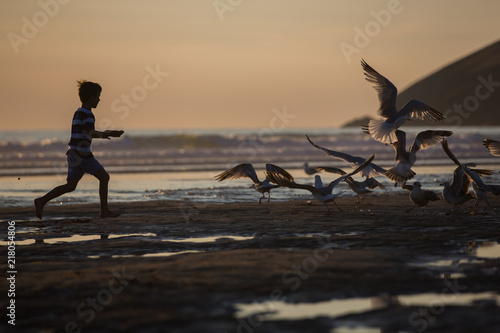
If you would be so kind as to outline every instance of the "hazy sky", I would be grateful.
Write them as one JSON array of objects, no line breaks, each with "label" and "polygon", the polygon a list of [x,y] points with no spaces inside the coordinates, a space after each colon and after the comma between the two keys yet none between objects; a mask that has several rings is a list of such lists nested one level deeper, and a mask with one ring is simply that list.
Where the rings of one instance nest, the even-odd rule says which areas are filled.
[{"label": "hazy sky", "polygon": [[[1,129],[69,129],[73,112],[79,105],[75,81],[83,78],[98,82],[103,86],[101,103],[95,111],[98,128],[130,129],[135,128],[176,129],[225,128],[281,128],[337,127],[356,116],[375,115],[378,104],[375,91],[365,79],[359,62],[363,58],[402,90],[408,85],[459,58],[500,39],[500,2],[493,0],[466,1],[452,0],[386,0],[378,1],[266,0],[148,1],[46,0],[32,1],[2,0],[0,4],[1,51],[0,55],[2,111]],[[426,96],[415,96],[424,101]]]}]

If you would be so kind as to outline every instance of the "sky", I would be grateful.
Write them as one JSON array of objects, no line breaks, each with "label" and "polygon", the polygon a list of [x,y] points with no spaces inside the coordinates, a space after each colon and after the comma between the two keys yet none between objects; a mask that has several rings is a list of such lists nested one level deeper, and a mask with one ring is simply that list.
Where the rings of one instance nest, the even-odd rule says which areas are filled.
[{"label": "sky", "polygon": [[[157,129],[180,130],[211,129],[238,129],[335,128],[354,118],[376,114],[378,103],[375,91],[365,79],[360,63],[362,58],[393,82],[400,90],[458,59],[500,39],[500,2],[493,0],[462,1],[454,0],[329,0],[170,0],[108,0],[37,0],[2,0],[0,4],[1,51],[0,55],[2,112],[0,131],[69,129],[73,113],[79,107],[76,80],[85,79],[100,83],[103,88],[100,105],[94,110],[97,129]],[[426,96],[414,96],[424,101]]]}]

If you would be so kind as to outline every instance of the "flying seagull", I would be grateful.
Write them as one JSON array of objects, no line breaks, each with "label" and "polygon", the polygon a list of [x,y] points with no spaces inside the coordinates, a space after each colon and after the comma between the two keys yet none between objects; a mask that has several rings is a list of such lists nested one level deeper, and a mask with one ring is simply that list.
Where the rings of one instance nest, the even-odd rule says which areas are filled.
[{"label": "flying seagull", "polygon": [[266,171],[267,176],[272,182],[285,187],[307,190],[312,194],[315,199],[325,204],[327,211],[327,215],[331,214],[328,204],[329,202],[333,202],[342,213],[344,211],[334,202],[340,193],[333,194],[332,192],[336,185],[346,178],[351,176],[357,173],[367,166],[375,158],[375,154],[368,159],[353,171],[340,177],[333,181],[327,186],[322,186],[320,183],[320,176],[316,174],[316,185],[321,185],[321,187],[317,187],[310,185],[300,184],[296,183],[293,179],[285,176],[281,173],[274,171]]},{"label": "flying seagull", "polygon": [[[355,156],[342,152],[327,149],[320,146],[316,144],[310,139],[308,135],[306,135],[309,142],[315,147],[321,150],[326,154],[330,156],[344,161],[350,164],[351,168],[356,168],[365,162],[365,159],[361,157]],[[378,176],[384,176],[387,170],[371,162],[368,166],[360,171],[362,176],[368,178]]]},{"label": "flying seagull", "polygon": [[369,132],[374,139],[383,143],[389,144],[398,140],[395,132],[405,121],[413,119],[420,119],[432,122],[446,119],[441,113],[431,107],[416,99],[413,99],[408,102],[398,111],[396,106],[397,88],[390,81],[375,70],[363,60],[361,62],[367,81],[375,84],[374,87],[378,94],[380,105],[377,114],[386,119],[375,120],[371,120],[368,125],[363,127],[364,132]]},{"label": "flying seagull", "polygon": [[416,155],[418,151],[428,148],[440,142],[445,137],[451,136],[453,134],[451,131],[437,130],[428,130],[418,133],[409,151],[406,150],[406,133],[401,130],[397,130],[396,133],[398,140],[392,144],[395,150],[395,159],[398,163],[386,172],[385,176],[395,182],[404,182],[414,177],[416,173],[410,168],[413,166],[417,159]]},{"label": "flying seagull", "polygon": [[470,180],[476,201],[472,210],[471,215],[476,213],[478,204],[482,201],[486,202],[488,208],[490,205],[487,194],[488,191],[496,195],[500,194],[500,185],[486,185],[482,180],[479,173],[469,167],[477,165],[473,163],[462,164],[451,151],[449,147],[448,143],[445,138],[442,142],[443,149],[448,156],[457,166],[461,168]]},{"label": "flying seagull", "polygon": [[[259,200],[259,204],[261,204],[261,200],[265,198],[265,193],[268,192],[268,198],[267,202],[271,201],[270,200],[270,190],[281,186],[277,185],[271,184],[268,177],[263,181],[260,181],[252,164],[244,163],[227,170],[214,177],[218,181],[222,181],[226,179],[238,179],[247,177],[251,179],[254,183],[249,187],[254,189],[258,192],[262,194],[262,196]],[[278,166],[271,164],[266,164],[266,172],[275,172],[281,175],[286,178],[294,179],[289,173],[282,168]]]},{"label": "flying seagull", "polygon": [[[452,212],[457,207],[474,198],[474,197],[469,191],[469,189],[471,182],[469,178],[462,168],[463,167],[458,166],[454,171],[453,178],[451,182],[444,182],[439,185],[444,186],[442,193],[443,199],[448,203],[452,204]],[[490,175],[494,173],[490,170],[476,169],[470,169],[480,175]],[[473,166],[476,164],[472,163],[465,166]]]},{"label": "flying seagull", "polygon": [[452,204],[452,211],[454,211],[456,207],[465,203],[473,198],[472,194],[469,193],[470,181],[468,177],[465,173],[461,167],[457,167],[454,172],[452,183],[444,182],[439,185],[444,186],[442,193],[443,199],[448,203]]},{"label": "flying seagull", "polygon": [[413,207],[404,212],[408,213],[416,207],[420,206],[422,210],[422,216],[424,213],[424,207],[427,206],[430,201],[435,201],[440,200],[439,196],[435,192],[428,190],[422,190],[421,183],[417,181],[413,185],[406,185],[406,183],[402,183],[402,188],[410,191],[409,199],[414,203]]},{"label": "flying seagull", "polygon": [[[372,192],[371,190],[375,189],[376,187],[380,187],[381,189],[385,189],[385,186],[379,182],[373,177],[368,177],[362,182],[354,180],[351,176],[344,178],[344,180],[352,191],[356,193],[357,203],[359,203],[363,199],[365,195]],[[347,173],[341,169],[332,167],[326,167],[318,166],[317,169],[322,171],[344,175]]]}]

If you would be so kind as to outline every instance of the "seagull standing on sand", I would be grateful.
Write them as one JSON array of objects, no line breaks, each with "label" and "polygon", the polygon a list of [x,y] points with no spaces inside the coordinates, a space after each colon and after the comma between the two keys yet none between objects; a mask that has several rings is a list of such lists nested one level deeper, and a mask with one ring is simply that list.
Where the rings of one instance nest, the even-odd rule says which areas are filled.
[{"label": "seagull standing on sand", "polygon": [[299,184],[294,181],[293,178],[287,178],[281,173],[270,171],[266,171],[267,176],[272,182],[285,187],[307,190],[312,194],[315,199],[325,204],[327,211],[327,215],[331,214],[328,204],[329,202],[333,202],[342,213],[344,211],[334,202],[340,193],[332,194],[332,192],[336,185],[346,178],[357,173],[366,167],[374,159],[375,155],[368,159],[351,173],[344,175],[331,182],[328,186],[324,187],[322,183],[319,175],[315,175],[317,187],[311,185]]},{"label": "seagull standing on sand", "polygon": [[395,132],[406,120],[415,119],[420,119],[430,121],[430,122],[444,120],[445,118],[441,113],[431,107],[416,99],[413,99],[406,103],[399,111],[396,107],[397,88],[390,81],[375,70],[363,60],[361,62],[367,81],[375,84],[374,87],[378,94],[380,105],[377,114],[386,119],[376,120],[371,120],[367,126],[363,127],[364,131],[369,133],[374,139],[383,143],[389,144],[398,140]]},{"label": "seagull standing on sand", "polygon": [[404,182],[414,177],[416,173],[410,168],[413,166],[417,159],[416,155],[418,151],[428,148],[440,142],[445,137],[451,136],[453,134],[451,131],[437,130],[429,130],[418,133],[409,151],[406,150],[406,133],[401,130],[397,130],[396,133],[398,140],[392,144],[395,150],[395,159],[398,163],[392,168],[385,173],[385,176],[395,182]]},{"label": "seagull standing on sand", "polygon": [[483,145],[489,150],[492,155],[500,157],[500,141],[493,140],[489,139],[484,139],[483,141]]},{"label": "seagull standing on sand", "polygon": [[456,165],[462,169],[469,179],[472,186],[473,191],[476,201],[472,210],[471,215],[476,213],[478,204],[482,201],[486,202],[487,206],[490,207],[490,204],[488,199],[487,192],[490,192],[496,195],[500,194],[500,185],[485,185],[480,176],[480,173],[484,174],[484,172],[491,172],[488,170],[480,170],[479,173],[472,169],[470,169],[470,166],[476,166],[476,163],[470,163],[464,164],[460,163],[450,149],[448,143],[445,138],[442,142],[443,149],[448,156]]},{"label": "seagull standing on sand", "polygon": [[435,192],[428,190],[423,190],[421,187],[421,183],[417,181],[413,185],[406,185],[406,183],[402,183],[402,188],[410,191],[409,199],[414,203],[413,207],[404,212],[408,213],[416,207],[420,206],[422,210],[422,216],[424,213],[424,207],[427,206],[430,201],[435,201],[440,200],[439,196]]},{"label": "seagull standing on sand", "polygon": [[[351,190],[356,193],[357,203],[359,203],[363,199],[365,195],[372,192],[371,190],[375,189],[376,187],[380,187],[381,189],[385,189],[385,186],[379,182],[373,177],[366,178],[364,181],[360,182],[355,180],[349,176],[344,179],[344,182],[346,182]],[[320,167],[322,166],[316,168],[322,171],[344,175],[347,173],[341,169],[330,167]]]},{"label": "seagull standing on sand", "polygon": [[[271,201],[270,200],[270,190],[281,186],[277,185],[271,184],[269,178],[267,178],[263,181],[259,180],[254,168],[252,164],[244,163],[227,170],[214,177],[218,181],[222,181],[226,179],[238,179],[247,177],[251,179],[254,183],[249,187],[254,189],[258,192],[262,194],[262,196],[259,200],[259,204],[261,204],[261,200],[265,198],[265,193],[268,192],[268,198],[267,202]],[[266,172],[274,172],[288,178],[292,178],[292,176],[286,171],[280,167],[272,164],[266,164]]]},{"label": "seagull standing on sand", "polygon": [[[351,168],[356,168],[365,162],[365,159],[361,157],[355,156],[342,152],[335,151],[324,148],[316,144],[306,135],[309,142],[315,147],[321,150],[326,154],[330,156],[344,161],[350,164]],[[368,178],[378,176],[384,176],[387,170],[373,163],[371,163],[360,171],[362,176]]]}]

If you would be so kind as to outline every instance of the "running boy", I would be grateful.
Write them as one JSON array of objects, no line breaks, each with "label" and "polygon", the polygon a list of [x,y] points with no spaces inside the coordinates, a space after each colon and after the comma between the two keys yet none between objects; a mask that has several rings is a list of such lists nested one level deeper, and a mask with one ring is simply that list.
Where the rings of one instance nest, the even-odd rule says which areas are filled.
[{"label": "running boy", "polygon": [[55,188],[42,197],[34,199],[35,211],[36,216],[41,219],[45,204],[51,200],[64,194],[75,190],[78,183],[85,173],[93,174],[99,181],[100,213],[100,217],[116,217],[120,215],[109,210],[108,205],[108,184],[110,177],[101,164],[94,157],[90,149],[91,143],[93,138],[99,138],[108,139],[111,137],[119,137],[125,132],[112,130],[100,131],[95,130],[95,118],[92,112],[92,108],[96,108],[100,100],[100,96],[102,89],[100,85],[96,83],[84,80],[78,81],[78,89],[79,95],[82,105],[75,113],[73,117],[69,149],[66,154],[67,156],[68,168],[67,183],[59,186]]}]

